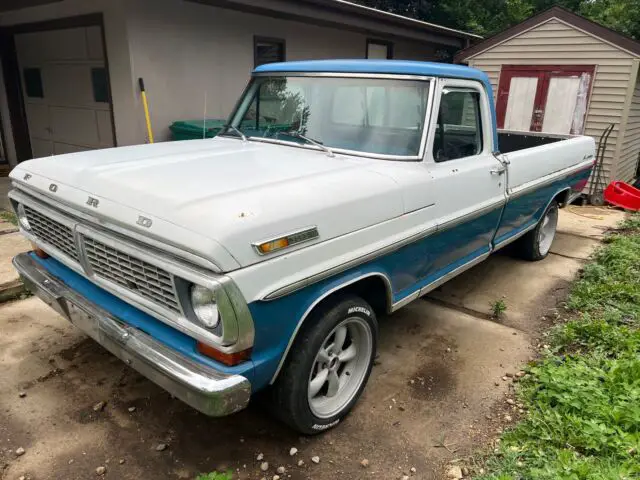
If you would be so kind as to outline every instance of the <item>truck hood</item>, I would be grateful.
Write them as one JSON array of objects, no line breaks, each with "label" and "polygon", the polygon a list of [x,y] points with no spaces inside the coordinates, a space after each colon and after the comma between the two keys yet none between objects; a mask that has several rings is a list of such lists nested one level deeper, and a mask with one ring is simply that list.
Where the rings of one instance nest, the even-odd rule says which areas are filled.
[{"label": "truck hood", "polygon": [[[12,178],[93,214],[106,217],[150,235],[159,236],[159,225],[172,225],[222,246],[229,255],[215,254],[217,248],[198,245],[199,253],[226,270],[249,265],[271,257],[260,257],[251,244],[316,225],[320,236],[315,242],[325,241],[403,214],[402,196],[395,181],[373,168],[376,160],[339,156],[329,157],[324,151],[225,138],[144,145],[77,153],[22,162],[12,173]],[[148,231],[136,224],[140,214],[154,221]],[[87,205],[88,195],[101,202],[97,209]],[[166,238],[173,244],[183,244],[188,241],[183,238]],[[59,187],[53,195],[49,190],[50,181]],[[31,175],[27,183],[24,179],[26,172]],[[160,236],[170,234],[166,227]],[[309,243],[290,249],[307,247]],[[194,245],[184,245],[193,251]],[[219,257],[233,258],[226,261]]]}]

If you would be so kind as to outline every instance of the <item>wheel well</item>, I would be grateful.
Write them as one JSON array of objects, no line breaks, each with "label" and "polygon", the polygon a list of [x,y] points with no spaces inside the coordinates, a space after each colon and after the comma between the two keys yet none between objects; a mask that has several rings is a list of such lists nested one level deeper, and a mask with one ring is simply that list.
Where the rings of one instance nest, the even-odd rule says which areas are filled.
[{"label": "wheel well", "polygon": [[571,194],[571,190],[572,189],[568,188],[558,193],[557,193],[553,200],[557,201],[560,207],[564,207],[566,206]]},{"label": "wheel well", "polygon": [[[304,328],[309,317],[313,312],[323,308],[330,308],[331,304],[344,295],[354,295],[360,297],[365,301],[373,308],[376,315],[385,314],[391,310],[392,300],[392,295],[390,282],[386,277],[381,274],[373,274],[337,289],[325,297],[313,307],[301,321],[301,328]],[[295,331],[291,340],[270,383],[274,383],[278,376],[282,367],[289,356],[289,347],[294,343],[299,332]]]},{"label": "wheel well", "polygon": [[317,310],[318,308],[325,307],[333,302],[338,298],[345,295],[354,295],[360,297],[372,307],[377,315],[383,314],[390,311],[392,299],[391,287],[388,280],[381,275],[371,275],[356,281],[334,291],[321,300],[318,304],[314,306],[313,310]]}]

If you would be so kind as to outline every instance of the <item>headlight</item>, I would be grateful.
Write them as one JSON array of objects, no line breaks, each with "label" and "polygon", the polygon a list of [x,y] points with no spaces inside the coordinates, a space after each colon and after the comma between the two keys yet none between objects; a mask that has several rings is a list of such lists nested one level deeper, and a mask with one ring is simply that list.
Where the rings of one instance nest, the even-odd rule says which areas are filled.
[{"label": "headlight", "polygon": [[216,327],[219,324],[220,318],[214,292],[201,286],[195,285],[191,289],[191,304],[195,315],[200,322],[206,327],[211,329]]},{"label": "headlight", "polygon": [[23,229],[27,230],[31,230],[31,229],[25,210],[24,205],[20,203],[17,208],[17,212],[18,220]]}]

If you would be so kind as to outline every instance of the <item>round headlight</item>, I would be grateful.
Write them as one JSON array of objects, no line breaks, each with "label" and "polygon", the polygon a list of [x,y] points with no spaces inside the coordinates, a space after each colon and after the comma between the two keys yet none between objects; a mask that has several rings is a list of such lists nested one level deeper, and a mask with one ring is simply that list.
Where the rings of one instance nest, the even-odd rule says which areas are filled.
[{"label": "round headlight", "polygon": [[194,285],[191,289],[191,304],[196,317],[206,328],[215,328],[218,324],[220,319],[218,310],[215,299],[215,293],[208,289],[197,285]]},{"label": "round headlight", "polygon": [[31,228],[26,214],[25,209],[23,204],[18,204],[17,211],[18,216],[18,220],[21,226],[26,230],[31,230]]}]

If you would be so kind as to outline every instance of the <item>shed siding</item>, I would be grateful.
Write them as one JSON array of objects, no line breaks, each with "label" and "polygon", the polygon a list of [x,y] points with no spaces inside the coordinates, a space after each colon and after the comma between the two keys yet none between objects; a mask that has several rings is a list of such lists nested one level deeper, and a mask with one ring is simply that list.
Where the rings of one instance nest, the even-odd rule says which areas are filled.
[{"label": "shed siding", "polygon": [[[552,19],[468,59],[469,65],[485,71],[489,76],[496,95],[502,64],[541,65],[568,64],[575,65],[580,64],[597,65],[585,126],[585,134],[593,137],[598,141],[604,129],[612,122],[616,125],[610,136],[607,148],[605,152],[604,169],[608,179],[611,172],[615,170],[614,157],[620,138],[618,134],[627,96],[633,64],[632,55],[601,40],[572,27],[563,22]],[[637,140],[640,140],[640,129],[636,129]]]},{"label": "shed siding", "polygon": [[627,125],[620,153],[620,157],[616,174],[616,179],[625,181],[629,181],[634,177],[640,152],[640,76],[636,84],[629,109]]}]

